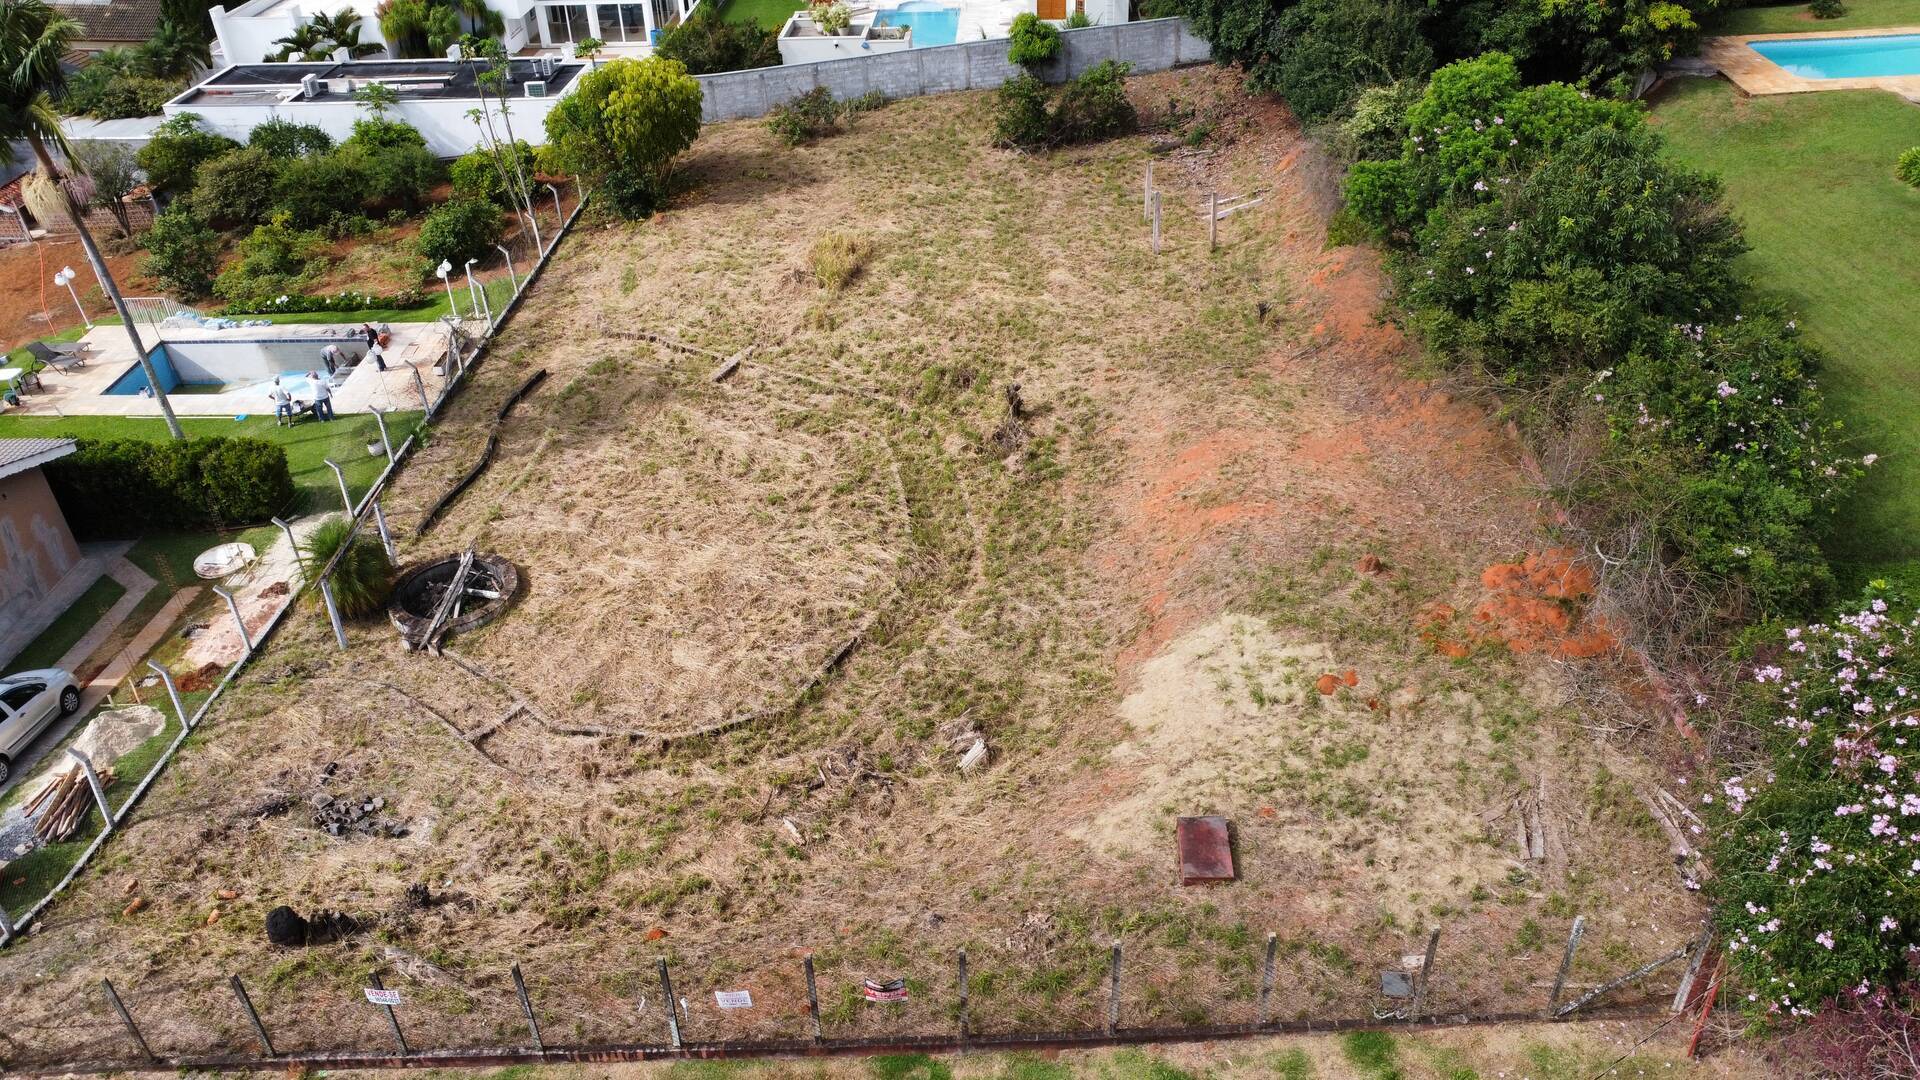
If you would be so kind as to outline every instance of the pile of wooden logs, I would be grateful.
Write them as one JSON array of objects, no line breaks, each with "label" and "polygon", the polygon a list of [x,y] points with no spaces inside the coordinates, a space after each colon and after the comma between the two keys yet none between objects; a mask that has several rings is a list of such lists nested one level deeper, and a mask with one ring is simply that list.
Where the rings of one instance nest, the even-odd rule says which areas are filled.
[{"label": "pile of wooden logs", "polygon": [[[95,801],[82,769],[75,766],[42,789],[24,808],[25,816],[35,817],[34,826],[36,834],[43,843],[57,843],[71,838],[84,822]],[[112,784],[116,777],[111,766],[99,770],[99,777],[103,788]]]}]

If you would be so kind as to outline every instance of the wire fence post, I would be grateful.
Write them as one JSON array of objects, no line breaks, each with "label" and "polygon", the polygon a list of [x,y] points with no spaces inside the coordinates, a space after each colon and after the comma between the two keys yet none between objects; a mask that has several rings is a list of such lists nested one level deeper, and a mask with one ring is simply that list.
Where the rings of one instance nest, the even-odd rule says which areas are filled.
[{"label": "wire fence post", "polygon": [[1258,1001],[1257,1018],[1257,1026],[1263,1026],[1268,1022],[1270,1015],[1270,1003],[1274,983],[1277,948],[1277,933],[1270,932],[1267,937]]},{"label": "wire fence post", "polygon": [[803,967],[812,1035],[813,1040],[817,1043],[823,1038],[814,966],[811,954],[803,959]]},{"label": "wire fence post", "polygon": [[104,791],[104,787],[89,757],[76,746],[68,746],[65,752],[73,760],[78,763],[90,788],[103,819],[103,828],[106,833],[112,833],[115,828],[115,820]]},{"label": "wire fence post", "polygon": [[190,722],[184,708],[176,686],[168,670],[162,665],[152,660],[147,660],[147,666],[159,676],[166,688],[183,730],[190,730]]},{"label": "wire fence post", "polygon": [[322,460],[335,474],[343,501],[343,507],[349,518],[353,517],[355,509],[343,471],[340,466],[329,457]]},{"label": "wire fence post", "polygon": [[347,651],[349,647],[336,601],[331,586],[330,579],[323,577],[320,582],[320,589],[334,635],[341,651]]},{"label": "wire fence post", "polygon": [[959,950],[956,955],[958,1002],[958,1038],[964,1041],[969,1037],[969,993],[967,956],[964,948]]},{"label": "wire fence post", "polygon": [[679,1019],[667,961],[664,957],[657,960],[657,969],[667,1013],[668,1032],[671,1046],[676,1049],[681,1048],[682,1042]]},{"label": "wire fence post", "polygon": [[385,455],[390,467],[394,462],[394,452],[387,426],[384,419],[383,411],[377,407],[371,407],[371,411],[375,418],[377,423]]},{"label": "wire fence post", "polygon": [[1112,943],[1110,959],[1109,998],[1105,1032],[1110,1035],[1117,1031],[1119,1022],[1122,963],[1122,944],[1117,940]]},{"label": "wire fence post", "polygon": [[1209,251],[1217,250],[1217,229],[1218,215],[1217,210],[1218,198],[1217,193],[1209,192],[1207,200],[1208,238]]},{"label": "wire fence post", "polygon": [[255,1031],[265,1056],[274,1058],[277,1054],[268,1032],[254,1006],[241,980],[238,975],[230,975],[229,984],[243,1011],[247,1016]]},{"label": "wire fence post", "polygon": [[1418,974],[1408,1018],[1412,1020],[1417,1019],[1422,1015],[1431,973],[1435,960],[1438,942],[1441,934],[1440,928],[1435,927],[1430,932],[1421,967]]},{"label": "wire fence post", "polygon": [[1672,1012],[1678,1013],[1684,1010],[1709,952],[1713,937],[1713,928],[1709,922],[1694,948],[1694,954],[1676,992],[1672,1006]]},{"label": "wire fence post", "polygon": [[[410,1055],[411,1051],[407,1043],[393,1006],[389,1004],[381,1004],[392,1033],[400,1049],[401,1055]],[[371,985],[374,990],[385,991],[381,978],[376,974],[371,977]]]},{"label": "wire fence post", "polygon": [[508,274],[513,295],[517,295],[520,287],[514,269],[510,252],[504,245],[496,245],[496,249],[502,253]]},{"label": "wire fence post", "polygon": [[1156,191],[1151,194],[1151,240],[1153,253],[1157,255],[1161,253],[1161,201],[1159,193]]},{"label": "wire fence post", "polygon": [[398,556],[384,517],[383,508],[377,498],[373,504],[373,513],[376,529],[390,563]]},{"label": "wire fence post", "polygon": [[1582,935],[1584,931],[1584,916],[1576,916],[1566,943],[1564,954],[1552,987],[1545,1015],[1550,1018],[1554,1016]]},{"label": "wire fence post", "polygon": [[422,409],[430,411],[431,407],[431,402],[422,377],[419,372],[417,365],[410,363],[408,366],[411,373],[421,400]]},{"label": "wire fence post", "polygon": [[110,981],[102,978],[101,985],[113,1009],[118,1015],[130,1036],[144,1057],[151,1062],[158,1062],[158,1058],[150,1048]]},{"label": "wire fence post", "polygon": [[282,518],[275,516],[270,519],[274,525],[278,526],[285,534],[292,550],[298,566],[304,571],[305,565],[305,557],[301,550],[298,540],[294,533],[292,525]]},{"label": "wire fence post", "polygon": [[515,963],[511,968],[511,975],[518,1000],[529,1027],[534,1049],[538,1051],[544,1051],[544,1047],[535,1013],[530,1001],[519,965]]},{"label": "wire fence post", "polygon": [[246,627],[237,601],[232,593],[220,586],[212,586],[212,591],[221,596],[227,603],[234,619],[245,648],[245,654],[250,656],[254,649],[254,644]]}]

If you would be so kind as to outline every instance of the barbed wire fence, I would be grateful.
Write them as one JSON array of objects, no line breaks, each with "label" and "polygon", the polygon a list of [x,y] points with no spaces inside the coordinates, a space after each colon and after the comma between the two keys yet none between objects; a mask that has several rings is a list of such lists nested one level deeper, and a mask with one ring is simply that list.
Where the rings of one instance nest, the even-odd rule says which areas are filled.
[{"label": "barbed wire fence", "polygon": [[1586,923],[1575,919],[1548,989],[1492,1012],[1449,992],[1446,932],[1434,928],[1416,953],[1389,959],[1381,972],[1347,970],[1331,995],[1311,949],[1286,952],[1277,933],[1236,944],[1234,963],[1221,966],[1216,952],[1146,939],[1084,946],[1076,964],[1036,963],[1032,953],[992,943],[882,963],[870,947],[801,950],[746,968],[712,958],[659,956],[616,974],[527,968],[452,972],[428,963],[389,959],[372,972],[301,979],[296,992],[278,984],[283,965],[250,983],[237,974],[210,984],[104,979],[17,1021],[4,1039],[6,1068],[23,1073],[167,1069],[474,1067],[519,1063],[1033,1049],[1208,1040],[1359,1030],[1673,1017],[1701,1007],[1711,933],[1604,978],[1576,996],[1567,983]]}]

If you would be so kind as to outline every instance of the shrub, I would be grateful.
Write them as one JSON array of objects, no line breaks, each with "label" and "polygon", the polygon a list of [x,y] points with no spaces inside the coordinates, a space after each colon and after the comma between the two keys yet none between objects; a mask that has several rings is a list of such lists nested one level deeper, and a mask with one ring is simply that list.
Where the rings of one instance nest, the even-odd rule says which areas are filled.
[{"label": "shrub", "polygon": [[1841,0],[1810,0],[1809,9],[1814,18],[1824,20],[1842,17],[1847,11]]},{"label": "shrub", "polygon": [[274,118],[255,126],[249,134],[248,147],[259,149],[275,158],[293,158],[330,151],[334,147],[333,139],[320,126],[293,122],[280,118]]},{"label": "shrub", "polygon": [[1064,143],[1094,141],[1113,137],[1133,130],[1138,124],[1138,114],[1126,95],[1124,78],[1131,69],[1128,63],[1106,59],[1071,80],[1064,86],[1054,107],[1051,123],[1054,141]]},{"label": "shrub", "polygon": [[666,31],[654,55],[680,62],[690,74],[697,75],[774,66],[781,64],[776,32],[751,22],[733,23],[717,15],[715,5],[702,5],[692,16]]},{"label": "shrub", "polygon": [[141,270],[172,292],[189,299],[206,295],[212,287],[214,275],[218,268],[220,240],[213,230],[182,207],[174,206],[157,216],[143,241],[149,253]]},{"label": "shrub", "polygon": [[433,208],[422,224],[416,242],[417,251],[431,263],[450,262],[458,268],[468,259],[486,257],[504,232],[504,219],[498,206],[492,202],[478,199],[456,198]]},{"label": "shrub", "polygon": [[834,231],[821,235],[812,246],[809,253],[809,265],[818,284],[830,292],[839,292],[859,274],[871,257],[872,251],[871,244],[865,239]]},{"label": "shrub", "polygon": [[321,231],[297,229],[287,214],[277,213],[269,223],[257,227],[237,245],[239,258],[218,276],[214,284],[214,294],[232,303],[257,302],[286,293],[295,293],[327,270],[331,260],[331,244]]},{"label": "shrub", "polygon": [[1344,161],[1383,160],[1398,157],[1407,135],[1407,112],[1425,90],[1421,80],[1407,79],[1388,85],[1367,87],[1360,92],[1348,117],[1335,128],[1329,140],[1336,154]]},{"label": "shrub", "polygon": [[1060,92],[1056,103],[1049,110],[1047,92],[1039,80],[1025,73],[1003,84],[996,93],[993,142],[999,146],[1037,148],[1107,138],[1134,129],[1139,116],[1125,93],[1124,78],[1131,66],[1111,59],[1094,66],[1067,83]]},{"label": "shrub", "polygon": [[223,316],[324,312],[355,312],[380,309],[404,310],[422,307],[433,302],[418,289],[409,289],[395,294],[382,294],[348,291],[325,295],[316,295],[300,293],[284,294],[232,303],[218,313]]},{"label": "shrub", "polygon": [[156,190],[171,192],[185,192],[193,186],[196,170],[203,163],[239,147],[233,140],[201,129],[199,116],[191,113],[179,113],[156,126],[149,142],[138,151],[137,160],[140,167],[147,174],[149,185]]},{"label": "shrub", "polygon": [[1434,52],[1420,31],[1424,5],[1415,6],[1400,0],[1303,0],[1289,8],[1281,21],[1286,48],[1267,68],[1260,84],[1279,93],[1302,121],[1313,125],[1346,114],[1361,89],[1426,75],[1434,66]]},{"label": "shrub", "polygon": [[1906,681],[1920,665],[1920,614],[1911,600],[1871,586],[1862,599],[1830,622],[1786,629],[1756,650],[1740,705],[1763,743],[1764,763],[1722,780],[1702,801],[1710,820],[1709,849],[1716,871],[1709,887],[1731,970],[1758,996],[1750,1011],[1803,1016],[1826,1000],[1898,985],[1910,974],[1908,957],[1915,927],[1920,927],[1920,899],[1912,890],[1911,816],[1920,805],[1914,778],[1920,774],[1920,741],[1911,737],[1914,705]]},{"label": "shrub", "polygon": [[1013,19],[1010,30],[1009,62],[1025,66],[1043,63],[1058,56],[1062,47],[1060,30],[1031,12],[1022,12]]},{"label": "shrub", "polygon": [[1036,77],[1024,72],[1001,85],[995,92],[993,144],[1005,147],[1035,148],[1051,145],[1053,140],[1048,95],[1045,87]]},{"label": "shrub", "polygon": [[152,116],[161,113],[165,103],[187,87],[185,80],[146,76],[117,72],[109,66],[96,62],[80,69],[71,76],[59,103],[63,112],[104,120]]},{"label": "shrub", "polygon": [[292,224],[305,228],[323,227],[340,218],[355,215],[361,211],[369,181],[364,158],[361,154],[337,150],[323,154],[316,154],[283,162],[276,185],[275,211],[286,215]]},{"label": "shrub", "polygon": [[500,155],[486,149],[472,151],[454,161],[449,170],[453,193],[457,196],[507,202],[509,190],[501,172],[502,164],[510,171],[515,168],[515,158],[528,183],[532,183],[536,168],[534,150],[524,141],[518,141],[509,152],[504,146]]},{"label": "shrub", "polygon": [[546,118],[547,157],[563,171],[587,178],[623,216],[636,217],[651,213],[666,193],[674,159],[691,145],[699,134],[702,98],[700,86],[677,61],[655,57],[644,60],[618,59],[579,78],[575,92],[560,99]]},{"label": "shrub", "polygon": [[360,118],[354,122],[352,133],[342,146],[355,146],[370,150],[409,148],[423,148],[427,145],[424,137],[417,129],[404,121],[390,120],[383,117]]},{"label": "shrub", "polygon": [[354,535],[351,521],[336,516],[318,526],[300,545],[303,583],[313,584],[308,575],[317,575],[345,548],[327,581],[342,616],[356,618],[377,614],[385,608],[392,591],[394,569],[378,539],[364,534]]},{"label": "shrub", "polygon": [[1065,29],[1084,29],[1094,25],[1093,20],[1085,13],[1084,9],[1076,8],[1065,21]]},{"label": "shrub", "polygon": [[75,534],[91,537],[124,537],[164,531],[187,531],[259,523],[290,507],[295,492],[284,449],[268,441],[250,438],[208,437],[165,441],[79,439],[74,453],[46,466],[46,476]]},{"label": "shrub", "polygon": [[445,170],[438,158],[423,146],[405,146],[375,147],[349,142],[334,152],[361,175],[360,205],[365,208],[399,208],[411,211],[423,205],[430,190],[444,178]]},{"label": "shrub", "polygon": [[1897,159],[1895,172],[1898,179],[1912,186],[1920,187],[1920,147],[1912,147],[1902,152]]},{"label": "shrub", "polygon": [[225,227],[254,224],[264,220],[275,202],[281,162],[260,148],[251,146],[230,152],[200,165],[194,187],[184,200],[195,214],[216,226]]},{"label": "shrub", "polygon": [[789,103],[776,107],[769,115],[767,126],[784,145],[791,147],[824,136],[837,128],[841,111],[826,88],[818,87],[799,96]]}]

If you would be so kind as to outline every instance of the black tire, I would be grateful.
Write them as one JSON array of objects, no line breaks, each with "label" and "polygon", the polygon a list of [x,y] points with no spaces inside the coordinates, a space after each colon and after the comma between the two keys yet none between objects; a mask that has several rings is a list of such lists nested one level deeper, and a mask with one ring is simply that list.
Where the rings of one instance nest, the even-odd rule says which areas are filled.
[{"label": "black tire", "polygon": [[60,715],[64,718],[72,715],[79,710],[81,703],[81,696],[77,688],[70,686],[63,690],[60,699]]},{"label": "black tire", "polygon": [[0,754],[0,783],[5,783],[11,774],[11,761],[5,756]]}]

